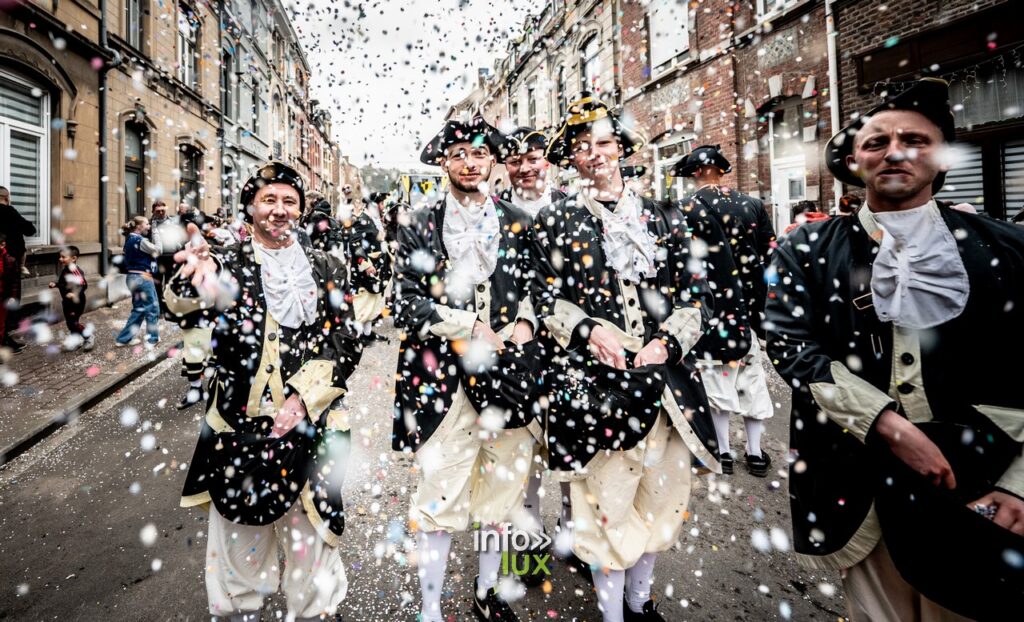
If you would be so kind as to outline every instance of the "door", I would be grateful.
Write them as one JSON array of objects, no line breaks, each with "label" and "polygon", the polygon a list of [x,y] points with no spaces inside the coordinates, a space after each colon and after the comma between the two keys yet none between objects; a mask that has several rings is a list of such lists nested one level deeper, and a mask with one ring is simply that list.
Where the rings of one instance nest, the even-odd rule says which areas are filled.
[{"label": "door", "polygon": [[792,205],[806,198],[806,170],[803,156],[773,160],[771,185],[772,189],[773,217],[775,230],[781,231],[792,222]]}]

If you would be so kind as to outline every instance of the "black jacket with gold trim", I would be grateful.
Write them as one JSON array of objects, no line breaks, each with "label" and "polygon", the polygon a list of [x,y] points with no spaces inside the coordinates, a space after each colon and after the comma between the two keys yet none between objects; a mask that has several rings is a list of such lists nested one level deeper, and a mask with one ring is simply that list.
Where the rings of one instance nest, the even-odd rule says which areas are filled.
[{"label": "black jacket with gold trim", "polygon": [[509,203],[494,201],[500,224],[499,250],[496,267],[487,284],[479,284],[469,296],[457,296],[446,290],[446,278],[452,266],[442,238],[445,213],[445,198],[436,204],[411,213],[409,225],[399,227],[394,279],[396,327],[402,330],[396,377],[396,399],[392,442],[395,450],[415,450],[430,438],[448,412],[463,376],[460,360],[478,318],[489,319],[491,329],[505,337],[520,318],[536,326],[529,297],[531,223],[527,214]]},{"label": "black jacket with gold trim", "polygon": [[[932,329],[913,331],[879,320],[871,303],[871,270],[878,247],[868,230],[874,221],[867,213],[797,227],[772,254],[766,310],[767,352],[778,372],[794,389],[790,434],[791,455],[790,492],[795,548],[803,564],[819,569],[850,567],[871,552],[881,535],[872,506],[879,475],[874,445],[883,441],[874,433],[874,423],[883,410],[891,407],[912,420],[960,421],[967,413],[980,413],[1018,443],[1024,440],[1024,395],[1019,386],[1019,357],[1024,345],[1024,230],[1012,225],[939,206],[941,219],[954,235],[969,279],[970,295],[961,315]],[[1024,497],[1024,457],[1017,456],[997,486]]]},{"label": "black jacket with gold trim", "polygon": [[[250,242],[238,248],[212,251],[219,265],[224,297],[218,301],[211,346],[218,363],[210,384],[207,411],[182,493],[182,506],[194,506],[212,502],[222,517],[247,525],[266,525],[280,518],[299,498],[315,527],[326,523],[326,529],[317,529],[328,543],[336,545],[345,525],[341,489],[347,456],[348,428],[342,411],[331,408],[346,391],[346,379],[353,372],[361,356],[361,345],[350,328],[351,311],[345,297],[347,289],[346,269],[339,259],[318,250],[303,248],[321,293],[314,322],[295,329],[279,326],[267,310],[262,289],[260,267]],[[205,304],[186,280],[175,278],[165,287],[168,310],[181,317],[203,313]],[[288,434],[278,439],[270,437],[274,414],[288,396],[298,392],[309,416]]]},{"label": "black jacket with gold trim", "polygon": [[[534,221],[534,243],[532,255],[534,274],[532,294],[538,319],[557,344],[571,352],[586,350],[589,331],[597,322],[626,334],[619,339],[632,342],[636,351],[654,338],[664,338],[669,347],[666,398],[662,403],[690,449],[703,463],[718,470],[718,453],[706,394],[694,363],[693,346],[702,335],[714,305],[707,282],[690,254],[690,233],[685,219],[677,207],[642,198],[642,210],[649,230],[656,240],[656,275],[639,282],[624,281],[609,267],[602,247],[603,223],[578,195],[574,194],[540,211]],[[548,412],[545,426],[552,468],[575,471],[593,463],[601,441],[585,432],[596,413]],[[560,391],[557,373],[549,372],[551,391]],[[578,416],[580,421],[567,427],[561,419]]]}]

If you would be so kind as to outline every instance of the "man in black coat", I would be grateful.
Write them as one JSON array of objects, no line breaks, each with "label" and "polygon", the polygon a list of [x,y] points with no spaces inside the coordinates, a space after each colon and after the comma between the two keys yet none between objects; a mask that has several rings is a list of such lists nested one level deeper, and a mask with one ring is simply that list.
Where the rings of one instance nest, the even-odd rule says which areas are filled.
[{"label": "man in black coat", "polygon": [[708,277],[715,295],[715,312],[710,331],[698,345],[702,379],[708,392],[724,474],[732,473],[734,462],[730,447],[730,416],[737,415],[744,419],[746,438],[745,462],[749,472],[758,477],[766,477],[772,460],[762,450],[760,441],[766,420],[774,414],[761,359],[758,339],[763,337],[763,311],[767,286],[764,280],[764,270],[775,236],[769,216],[761,201],[722,184],[722,176],[731,171],[731,165],[717,146],[705,145],[696,148],[673,167],[673,175],[695,178],[699,188],[682,202],[682,208],[694,232],[707,246]]},{"label": "man in black coat", "polygon": [[[414,453],[422,475],[412,501],[411,518],[417,526],[419,574],[423,600],[420,619],[426,622],[441,621],[440,596],[453,532],[466,531],[471,520],[482,525],[477,542],[486,543],[480,551],[480,571],[476,583],[474,613],[479,620],[517,620],[513,611],[495,592],[502,552],[496,545],[496,524],[507,522],[521,505],[534,444],[525,419],[483,404],[477,397],[482,388],[469,377],[500,351],[513,349],[532,340],[536,322],[528,296],[530,218],[523,210],[489,196],[487,184],[494,162],[502,160],[506,142],[502,135],[478,116],[468,121],[452,120],[423,148],[421,162],[442,167],[450,181],[448,192],[436,205],[424,207],[410,214],[408,225],[400,227],[395,277],[395,325],[402,331],[398,365],[393,443],[394,450]],[[504,393],[521,387],[497,385],[484,384],[484,392]]]},{"label": "man in black coat", "polygon": [[[943,551],[945,540],[972,539],[974,534],[940,528],[967,506],[981,510],[1020,545],[1024,531],[1024,456],[1020,455],[1024,421],[1024,397],[1019,384],[1019,357],[1024,345],[1024,231],[1013,225],[939,206],[933,198],[945,179],[941,156],[955,136],[947,83],[924,78],[862,116],[830,140],[825,154],[829,168],[842,182],[866,188],[866,202],[853,216],[802,225],[787,236],[772,256],[766,312],[767,352],[781,376],[793,386],[790,486],[795,551],[801,564],[815,570],[842,571],[852,620],[960,620],[947,606],[959,598],[978,603],[989,601],[999,582],[967,587],[975,574],[999,570],[1004,550],[995,551],[992,562],[974,568],[927,561],[933,571],[948,575],[959,588],[935,591],[931,582],[908,581],[923,569],[898,562],[896,551],[935,525],[938,537],[914,545],[910,559],[931,560],[931,550]],[[965,495],[942,513],[914,514],[912,502],[905,513],[891,517],[882,513],[888,490],[901,480],[885,457],[918,479],[920,490],[902,495],[904,502],[940,494]],[[952,455],[966,447],[992,478],[972,493],[964,469],[954,473]],[[955,442],[940,448],[925,430],[952,429]]]},{"label": "man in black coat", "polygon": [[356,322],[362,326],[364,340],[387,340],[372,330],[373,324],[380,318],[385,306],[385,296],[391,281],[392,263],[381,211],[386,194],[374,192],[366,203],[358,202],[354,204],[353,217],[345,233],[348,246],[350,268],[352,272],[353,306]]},{"label": "man in black coat", "polygon": [[662,621],[649,592],[656,556],[675,545],[689,498],[692,454],[714,470],[719,470],[710,413],[691,349],[700,338],[713,301],[700,271],[691,272],[690,233],[680,210],[637,195],[622,179],[619,161],[641,149],[645,139],[622,124],[603,102],[586,92],[570,108],[546,155],[553,164],[574,167],[580,174],[580,185],[565,199],[540,210],[535,220],[533,299],[539,320],[567,353],[564,370],[550,370],[549,408],[544,424],[551,468],[571,483],[573,553],[600,572],[593,572],[599,605],[606,620]]},{"label": "man in black coat", "polygon": [[[282,576],[289,616],[302,621],[333,617],[347,590],[344,564],[338,552],[345,517],[341,493],[350,442],[347,419],[340,400],[361,353],[345,300],[348,287],[344,263],[329,254],[299,245],[294,234],[304,204],[302,176],[286,164],[273,162],[261,167],[242,189],[240,197],[254,235],[239,247],[211,249],[192,222],[188,226],[189,242],[175,257],[181,268],[167,286],[166,297],[170,312],[185,320],[215,309],[213,340],[216,365],[204,422],[182,493],[182,507],[210,506],[205,580],[210,614],[257,621],[266,594],[275,592]],[[284,549],[285,564],[279,563],[279,547]]]},{"label": "man in black coat", "polygon": [[510,140],[509,154],[504,163],[512,186],[500,192],[499,198],[524,210],[533,218],[540,209],[565,197],[564,193],[550,186],[549,174],[551,165],[545,157],[548,141],[546,134],[542,131],[527,127],[519,127],[506,137]]},{"label": "man in black coat", "polygon": [[22,290],[21,284],[26,248],[25,238],[37,234],[36,228],[11,205],[9,188],[0,186],[0,231],[6,238],[7,252],[14,260],[14,264],[10,268],[10,274],[4,276],[7,281],[4,296],[0,303],[8,306],[4,338],[0,346],[9,348],[15,353],[20,353],[26,345],[13,338],[13,331],[17,329],[20,318],[18,311],[20,305]]}]

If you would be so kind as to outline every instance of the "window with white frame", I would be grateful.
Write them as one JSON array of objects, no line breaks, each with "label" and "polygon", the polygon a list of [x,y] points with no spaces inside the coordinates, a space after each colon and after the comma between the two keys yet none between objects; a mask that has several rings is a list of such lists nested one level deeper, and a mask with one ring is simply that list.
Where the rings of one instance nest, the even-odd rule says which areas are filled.
[{"label": "window with white frame", "polygon": [[758,17],[759,19],[763,19],[779,15],[797,4],[802,0],[756,0]]},{"label": "window with white frame", "polygon": [[596,92],[599,90],[600,70],[599,56],[600,48],[598,34],[594,33],[583,44],[580,49],[580,89]]},{"label": "window with white frame", "polygon": [[125,5],[124,36],[127,43],[138,50],[142,50],[142,43],[144,39],[143,10],[143,4],[144,0],[126,0]]},{"label": "window with white frame", "polygon": [[689,46],[689,8],[687,2],[679,0],[651,0],[648,10],[648,22],[650,45],[650,60],[651,74],[655,75],[667,69],[688,56]]},{"label": "window with white frame", "polygon": [[12,74],[0,73],[0,185],[9,189],[11,205],[36,228],[37,234],[26,239],[26,244],[33,245],[49,243],[48,181],[50,176],[49,141],[49,98],[45,90]]},{"label": "window with white frame", "polygon": [[235,119],[238,113],[237,110],[240,94],[239,81],[237,73],[236,56],[225,49],[222,53],[221,74],[221,105],[223,114],[228,118]]},{"label": "window with white frame", "polygon": [[527,88],[527,125],[532,127],[536,124],[537,104],[537,98],[536,94],[537,84],[535,79],[534,81],[530,82]]},{"label": "window with white frame", "polygon": [[198,89],[199,83],[199,43],[200,21],[193,8],[186,3],[179,4],[178,19],[178,79],[183,83],[191,88]]}]

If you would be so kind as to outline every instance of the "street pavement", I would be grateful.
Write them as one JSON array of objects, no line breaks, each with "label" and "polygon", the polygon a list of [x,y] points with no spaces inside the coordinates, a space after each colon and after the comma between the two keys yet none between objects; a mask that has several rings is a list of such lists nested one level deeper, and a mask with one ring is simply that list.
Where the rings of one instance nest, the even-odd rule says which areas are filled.
[{"label": "street pavement", "polygon": [[34,322],[30,331],[18,337],[29,344],[20,354],[0,358],[0,465],[57,427],[77,418],[80,413],[119,388],[135,376],[160,360],[177,354],[175,347],[180,341],[180,330],[175,324],[160,322],[161,342],[155,349],[139,346],[116,348],[114,338],[122,329],[131,309],[131,300],[124,300],[83,315],[83,324],[93,326],[96,346],[92,351],[64,352],[62,346],[68,333],[60,315],[46,318],[56,323]]},{"label": "street pavement", "polygon": [[[207,620],[203,577],[207,522],[202,511],[178,508],[178,496],[199,426],[200,407],[182,412],[174,407],[185,388],[177,360],[165,360],[7,465],[0,472],[0,617],[21,620]],[[790,550],[784,452],[788,409],[785,386],[772,374],[771,388],[778,401],[778,415],[770,421],[764,441],[779,470],[766,479],[752,478],[738,463],[736,475],[696,477],[689,518],[676,548],[658,558],[654,589],[666,620],[841,620],[845,607],[838,575],[810,573],[797,567]],[[342,548],[350,589],[341,610],[347,622],[415,620],[420,589],[413,565],[414,542],[407,528],[408,499],[416,483],[412,460],[389,450],[397,334],[384,328],[392,343],[370,346],[349,385],[354,439],[344,488],[348,520]],[[530,590],[513,605],[523,620],[600,620],[592,588],[555,562],[550,586]],[[449,620],[473,620],[470,607],[476,561],[469,533],[456,536],[442,603]],[[547,481],[542,505],[548,531],[553,531],[558,505],[558,486]],[[262,619],[283,620],[286,614],[281,597],[269,598]]]}]

